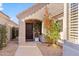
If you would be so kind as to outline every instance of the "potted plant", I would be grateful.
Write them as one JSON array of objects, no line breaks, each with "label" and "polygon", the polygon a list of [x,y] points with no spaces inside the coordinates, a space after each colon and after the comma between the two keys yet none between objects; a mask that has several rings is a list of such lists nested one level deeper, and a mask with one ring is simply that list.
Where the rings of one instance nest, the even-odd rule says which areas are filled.
[{"label": "potted plant", "polygon": [[36,30],[35,35],[35,41],[39,41],[39,32],[40,31]]},{"label": "potted plant", "polygon": [[39,41],[40,31],[39,32],[40,27],[40,23],[36,23],[35,25],[34,23],[34,29],[33,29],[35,41]]}]

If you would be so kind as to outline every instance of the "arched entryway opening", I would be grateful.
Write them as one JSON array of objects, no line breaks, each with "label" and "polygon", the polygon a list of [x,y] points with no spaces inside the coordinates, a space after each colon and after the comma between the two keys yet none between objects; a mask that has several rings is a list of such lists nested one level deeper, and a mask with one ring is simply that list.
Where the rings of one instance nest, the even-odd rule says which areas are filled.
[{"label": "arched entryway opening", "polygon": [[42,33],[42,21],[34,19],[30,19],[25,21],[26,26],[25,30],[26,28],[25,32],[26,30],[26,36],[25,34],[26,38],[26,42],[29,41],[35,41],[35,38],[38,38],[37,42],[38,41],[40,41],[39,38]]},{"label": "arched entryway opening", "polygon": [[15,39],[18,37],[18,33],[19,31],[17,27],[11,27],[10,32],[10,37],[11,41],[17,40]]}]

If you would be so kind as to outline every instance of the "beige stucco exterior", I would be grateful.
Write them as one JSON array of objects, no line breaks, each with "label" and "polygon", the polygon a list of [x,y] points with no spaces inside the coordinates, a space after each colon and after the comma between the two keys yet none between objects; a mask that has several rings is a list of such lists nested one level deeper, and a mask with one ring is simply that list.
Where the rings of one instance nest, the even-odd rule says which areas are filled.
[{"label": "beige stucco exterior", "polygon": [[2,12],[0,12],[0,24],[6,26],[7,30],[7,37],[9,41],[11,37],[11,28],[14,27],[18,28],[18,25],[10,20],[10,17],[5,14]]},{"label": "beige stucco exterior", "polygon": [[[33,19],[41,20],[42,22],[42,34],[45,34],[45,30],[43,20],[44,20],[45,7],[47,6],[49,14],[52,16],[50,17],[55,17],[56,19],[63,20],[63,17],[64,5],[63,3],[58,3],[60,4],[56,3],[44,4],[40,3],[42,4],[36,4],[37,7],[35,7],[35,5],[27,10],[26,10],[16,16],[19,18],[19,42],[20,44],[24,44],[25,42],[25,31],[26,33],[25,28],[25,20],[29,20],[30,19],[35,20]],[[63,33],[62,35],[63,31],[62,30],[61,35],[63,40]],[[58,17],[61,13],[62,13],[62,16]],[[32,12],[34,9],[35,12],[34,13]],[[38,7],[38,11],[37,9]],[[40,8],[39,9],[39,7],[40,7]],[[30,11],[30,9],[31,9],[31,10]],[[30,14],[30,12],[31,12],[31,13]]]}]

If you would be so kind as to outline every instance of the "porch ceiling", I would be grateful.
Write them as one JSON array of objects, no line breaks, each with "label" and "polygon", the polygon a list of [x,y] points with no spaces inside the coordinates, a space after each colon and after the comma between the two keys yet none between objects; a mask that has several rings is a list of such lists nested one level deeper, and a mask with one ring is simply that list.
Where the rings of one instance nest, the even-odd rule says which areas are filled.
[{"label": "porch ceiling", "polygon": [[[64,9],[64,4],[62,3],[50,3],[50,4],[46,4],[46,5],[42,6],[42,8],[40,8],[33,13],[29,14],[26,16],[25,17],[23,13],[22,13],[17,16],[18,18],[22,20],[31,19],[36,19],[43,20],[44,14],[44,12],[45,8],[44,10],[45,6],[47,5],[48,9],[49,14],[53,15],[52,16],[52,17],[61,13],[63,13]],[[24,12],[27,13],[27,12],[28,11]],[[40,4],[39,3],[39,5],[40,5]],[[38,6],[37,5],[37,7],[38,7]],[[33,10],[34,10],[34,9],[33,8]],[[31,11],[32,11],[32,10],[31,9]],[[24,16],[24,17],[23,18],[23,16]]]}]

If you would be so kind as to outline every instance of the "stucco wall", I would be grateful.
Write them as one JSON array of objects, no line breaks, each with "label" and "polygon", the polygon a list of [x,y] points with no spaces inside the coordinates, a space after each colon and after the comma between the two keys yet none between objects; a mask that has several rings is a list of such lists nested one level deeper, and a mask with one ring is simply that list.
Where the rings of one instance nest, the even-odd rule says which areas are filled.
[{"label": "stucco wall", "polygon": [[0,24],[6,26],[7,32],[7,37],[9,41],[10,39],[10,27],[7,23],[9,22],[6,21],[8,20],[2,17],[0,17]]},{"label": "stucco wall", "polygon": [[[28,16],[27,15],[24,19],[20,19],[23,21],[29,19],[37,19],[43,21],[44,20],[45,8],[47,6],[49,14],[53,16],[52,17],[61,13],[63,13],[64,9],[64,4],[62,2],[61,4],[51,3],[52,4],[48,4],[34,13]],[[42,26],[42,33],[45,34],[45,31],[43,25]],[[22,16],[23,16],[23,15],[22,14]],[[42,22],[42,24],[43,24],[43,23]]]},{"label": "stucco wall", "polygon": [[7,21],[2,17],[0,17],[0,24],[5,25],[5,24]]},{"label": "stucco wall", "polygon": [[25,42],[25,21],[19,21],[20,25],[19,23],[19,44],[24,44]]},{"label": "stucco wall", "polygon": [[[47,6],[49,14],[53,16],[52,17],[61,13],[65,10],[63,10],[64,8],[64,4],[63,3],[59,4],[54,3],[50,4],[49,4],[36,11],[36,12],[25,17],[19,20],[19,25],[20,23],[19,28],[19,42],[20,44],[25,42],[25,20],[32,19],[33,20],[34,19],[41,20],[42,22],[42,34],[45,34],[46,32],[44,26],[43,20],[44,20],[45,7]],[[20,19],[22,15],[23,17],[23,14],[18,16],[20,16]],[[62,33],[61,36],[63,39]]]},{"label": "stucco wall", "polygon": [[16,24],[11,21],[10,22],[10,18],[1,12],[0,13],[0,24],[6,26],[7,31],[7,35],[8,41],[10,40],[11,36],[11,29],[14,25],[14,27],[18,27]]}]

